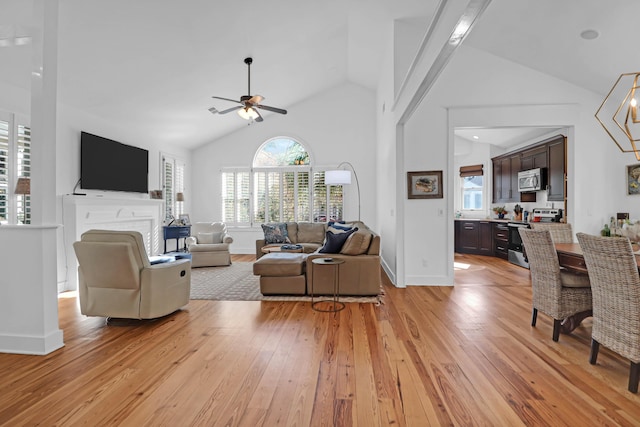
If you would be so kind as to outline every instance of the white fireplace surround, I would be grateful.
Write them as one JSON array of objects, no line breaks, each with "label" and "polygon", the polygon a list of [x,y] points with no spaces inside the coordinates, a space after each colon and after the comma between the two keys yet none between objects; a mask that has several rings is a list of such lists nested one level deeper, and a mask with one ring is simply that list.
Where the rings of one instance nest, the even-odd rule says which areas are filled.
[{"label": "white fireplace surround", "polygon": [[130,230],[139,231],[142,235],[148,256],[160,253],[161,228],[163,215],[163,200],[146,199],[64,195],[63,200],[64,243],[68,272],[68,280],[59,291],[76,290],[78,285],[77,273],[78,263],[73,247],[74,242],[80,240],[82,233],[91,229],[118,230]]}]

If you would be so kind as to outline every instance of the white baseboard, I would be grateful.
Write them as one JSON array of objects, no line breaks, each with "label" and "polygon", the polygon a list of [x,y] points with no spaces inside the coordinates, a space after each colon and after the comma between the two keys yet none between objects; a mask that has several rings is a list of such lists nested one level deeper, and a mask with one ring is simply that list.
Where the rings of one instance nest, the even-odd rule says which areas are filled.
[{"label": "white baseboard", "polygon": [[62,330],[57,330],[46,336],[30,336],[8,335],[0,335],[0,352],[7,353],[37,355],[46,355],[64,346]]}]

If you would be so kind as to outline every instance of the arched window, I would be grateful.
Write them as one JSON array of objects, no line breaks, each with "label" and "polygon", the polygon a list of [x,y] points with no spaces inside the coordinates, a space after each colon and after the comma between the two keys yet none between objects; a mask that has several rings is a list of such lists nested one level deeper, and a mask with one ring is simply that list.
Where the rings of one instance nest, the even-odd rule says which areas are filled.
[{"label": "arched window", "polygon": [[329,220],[341,220],[343,211],[343,198],[341,185],[327,187],[324,183],[324,168],[314,166],[309,152],[301,142],[289,137],[275,137],[264,142],[255,153],[252,168],[243,168],[225,169],[222,173],[222,207],[224,221],[231,225],[257,225],[270,222],[325,222]]}]

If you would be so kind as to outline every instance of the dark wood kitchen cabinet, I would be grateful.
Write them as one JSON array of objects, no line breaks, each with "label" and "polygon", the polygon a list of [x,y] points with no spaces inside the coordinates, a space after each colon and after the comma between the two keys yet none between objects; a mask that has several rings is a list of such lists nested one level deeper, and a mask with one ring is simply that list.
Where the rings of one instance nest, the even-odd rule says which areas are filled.
[{"label": "dark wood kitchen cabinet", "polygon": [[508,259],[508,227],[506,223],[493,223],[493,236],[494,248],[493,255],[504,259]]},{"label": "dark wood kitchen cabinet", "polygon": [[546,144],[522,152],[521,165],[521,170],[526,170],[538,168],[543,168],[547,167],[547,160],[548,156]]},{"label": "dark wood kitchen cabinet", "polygon": [[493,239],[492,224],[490,221],[468,220],[455,220],[455,251],[459,253],[464,253],[486,255],[493,255]]},{"label": "dark wood kitchen cabinet", "polygon": [[562,136],[548,143],[548,174],[547,201],[564,201],[565,196],[566,184],[566,138]]},{"label": "dark wood kitchen cabinet", "polygon": [[521,160],[519,152],[518,154],[498,157],[493,159],[493,203],[520,202],[520,197],[518,191],[517,178],[517,174],[521,169]]},{"label": "dark wood kitchen cabinet", "polygon": [[493,172],[493,184],[492,199],[493,203],[536,202],[536,192],[518,193],[518,172],[531,169],[540,168],[544,169],[547,194],[547,201],[564,201],[566,190],[566,137],[559,135],[543,141],[527,148],[492,158]]}]

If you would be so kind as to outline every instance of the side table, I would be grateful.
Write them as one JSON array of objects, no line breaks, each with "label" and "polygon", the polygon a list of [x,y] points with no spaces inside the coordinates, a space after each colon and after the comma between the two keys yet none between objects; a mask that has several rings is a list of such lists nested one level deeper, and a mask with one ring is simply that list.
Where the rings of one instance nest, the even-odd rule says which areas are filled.
[{"label": "side table", "polygon": [[163,226],[164,252],[167,253],[167,240],[172,239],[176,239],[176,252],[179,251],[179,242],[180,238],[184,238],[184,251],[186,251],[186,237],[189,237],[191,232],[191,225],[185,226]]},{"label": "side table", "polygon": [[[316,258],[312,260],[312,264],[314,264],[314,270],[313,275],[315,272],[315,268],[323,266],[330,266],[334,269],[333,292],[333,298],[314,301],[313,283],[315,283],[315,275],[313,278],[311,290],[311,304],[313,310],[321,312],[337,312],[345,308],[345,304],[339,301],[339,276],[340,264],[344,264],[344,260],[331,258]],[[324,309],[315,307],[317,306],[315,305],[327,302],[333,303],[331,308]]]}]

